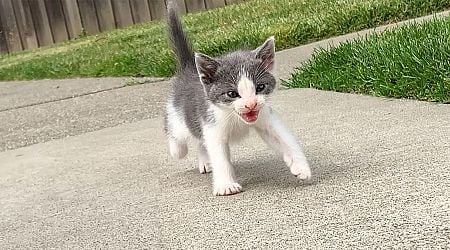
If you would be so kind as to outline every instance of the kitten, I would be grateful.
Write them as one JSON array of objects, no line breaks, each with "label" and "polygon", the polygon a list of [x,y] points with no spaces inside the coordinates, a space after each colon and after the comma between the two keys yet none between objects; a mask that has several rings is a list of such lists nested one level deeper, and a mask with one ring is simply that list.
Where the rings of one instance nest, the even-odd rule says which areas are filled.
[{"label": "kitten", "polygon": [[189,138],[195,138],[198,145],[199,154],[198,159],[198,165],[200,173],[213,172],[213,194],[218,195],[229,195],[241,192],[242,188],[236,179],[230,159],[229,143],[240,139],[247,135],[250,129],[255,129],[265,142],[282,154],[284,160],[291,172],[301,180],[308,180],[312,177],[309,165],[302,150],[295,137],[283,124],[271,108],[268,99],[276,87],[276,81],[273,75],[275,50],[273,37],[268,38],[261,46],[251,51],[241,50],[232,52],[215,58],[199,53],[194,53],[184,32],[176,10],[176,5],[171,1],[168,1],[168,19],[169,33],[178,64],[178,71],[176,76],[173,80],[173,90],[168,100],[165,118],[165,130],[168,139],[170,154],[174,157],[180,159],[188,153],[187,142]]}]

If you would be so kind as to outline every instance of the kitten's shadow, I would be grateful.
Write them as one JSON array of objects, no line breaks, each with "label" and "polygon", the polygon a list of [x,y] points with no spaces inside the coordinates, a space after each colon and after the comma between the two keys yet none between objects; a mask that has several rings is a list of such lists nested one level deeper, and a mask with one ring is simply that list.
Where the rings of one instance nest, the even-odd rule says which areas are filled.
[{"label": "kitten's shadow", "polygon": [[[254,156],[254,159],[238,159],[233,161],[237,176],[238,181],[243,185],[247,186],[262,185],[269,185],[283,188],[287,188],[298,185],[299,181],[296,177],[291,174],[289,169],[285,164],[281,156],[273,154],[267,155],[267,152],[261,151]],[[348,178],[349,174],[352,170],[346,165],[338,164],[333,156],[333,152],[324,152],[324,148],[317,148],[312,151],[315,153],[306,153],[309,162],[311,166],[313,176],[311,181],[302,183],[302,185],[307,186],[316,185],[327,180],[332,179]],[[212,178],[211,174],[203,175],[199,174],[198,168],[185,171],[190,175],[197,176],[199,175],[203,177],[196,180]],[[351,156],[344,156],[339,151],[340,157],[346,157],[351,158]],[[352,166],[353,168],[358,166]]]},{"label": "kitten's shadow", "polygon": [[[242,159],[235,162],[234,163],[239,180],[245,185],[258,185],[262,183],[279,187],[291,187],[291,186],[299,183],[299,180],[291,174],[289,169],[285,164],[281,156],[275,155],[271,155],[267,159],[267,155],[261,155],[260,157],[256,156],[256,161]],[[319,153],[316,149],[314,154],[307,154],[308,160],[311,166],[313,176],[311,181],[302,183],[306,186],[314,185],[330,179],[348,178],[349,173],[351,170],[348,166],[344,166],[335,162],[336,158],[332,157],[332,152],[323,152],[324,148],[321,148]],[[266,159],[268,160],[257,160],[259,159]]]},{"label": "kitten's shadow", "polygon": [[[239,181],[246,186],[250,186],[262,184],[267,185],[281,187],[285,187],[292,186],[293,183],[298,183],[295,176],[292,175],[289,170],[284,163],[279,157],[273,156],[269,160],[263,161],[254,161],[242,159],[234,163]],[[314,180],[313,182],[310,184],[314,184]]]}]

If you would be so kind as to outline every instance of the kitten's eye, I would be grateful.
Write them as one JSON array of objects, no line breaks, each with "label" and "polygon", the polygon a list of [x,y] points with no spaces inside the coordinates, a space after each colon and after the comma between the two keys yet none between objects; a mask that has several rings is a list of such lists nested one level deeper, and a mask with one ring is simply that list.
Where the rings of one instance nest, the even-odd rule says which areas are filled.
[{"label": "kitten's eye", "polygon": [[264,90],[266,86],[266,85],[261,83],[259,84],[258,84],[256,88],[256,92],[260,92]]},{"label": "kitten's eye", "polygon": [[227,96],[231,98],[235,98],[239,97],[239,94],[235,91],[229,91],[228,93],[227,91]]}]

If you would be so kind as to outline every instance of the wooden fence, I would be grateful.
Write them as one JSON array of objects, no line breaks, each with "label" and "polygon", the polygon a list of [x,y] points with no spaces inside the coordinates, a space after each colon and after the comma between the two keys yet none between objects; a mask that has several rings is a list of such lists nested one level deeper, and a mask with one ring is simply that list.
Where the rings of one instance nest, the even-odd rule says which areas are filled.
[{"label": "wooden fence", "polygon": [[[76,38],[83,34],[93,34],[152,20],[161,19],[165,14],[166,0],[0,0],[0,53],[6,53],[35,48]],[[245,0],[176,0],[181,13],[190,13],[219,7],[243,1]]]}]

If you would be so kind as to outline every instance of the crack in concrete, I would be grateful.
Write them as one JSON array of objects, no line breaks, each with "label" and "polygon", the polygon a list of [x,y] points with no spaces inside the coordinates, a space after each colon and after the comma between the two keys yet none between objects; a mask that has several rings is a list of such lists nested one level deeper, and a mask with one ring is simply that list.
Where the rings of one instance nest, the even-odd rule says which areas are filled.
[{"label": "crack in concrete", "polygon": [[123,85],[99,90],[95,91],[86,92],[86,93],[75,94],[71,96],[49,100],[36,102],[18,106],[1,109],[0,108],[0,113],[3,112],[20,109],[39,105],[61,101],[76,98],[100,93],[115,90],[126,87],[152,83],[157,83],[166,81],[170,78],[163,78],[151,80],[148,79],[139,81],[132,78],[131,79],[124,81]]}]

